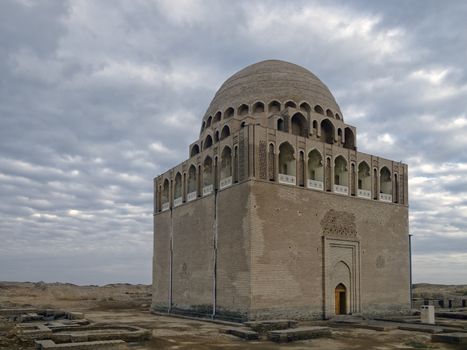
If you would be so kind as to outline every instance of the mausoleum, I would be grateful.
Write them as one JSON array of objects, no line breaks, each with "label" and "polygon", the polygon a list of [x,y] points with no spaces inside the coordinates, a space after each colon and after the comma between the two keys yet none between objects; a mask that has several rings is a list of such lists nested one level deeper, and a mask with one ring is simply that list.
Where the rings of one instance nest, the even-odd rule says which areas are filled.
[{"label": "mausoleum", "polygon": [[152,310],[156,311],[241,320],[280,318],[305,319],[329,318],[337,314],[387,315],[405,312],[410,306],[410,281],[408,211],[407,165],[358,151],[356,128],[346,123],[342,111],[327,86],[307,69],[294,64],[276,60],[268,60],[248,66],[227,79],[217,92],[202,119],[199,138],[189,146],[188,159],[154,178],[154,228],[153,295]]}]

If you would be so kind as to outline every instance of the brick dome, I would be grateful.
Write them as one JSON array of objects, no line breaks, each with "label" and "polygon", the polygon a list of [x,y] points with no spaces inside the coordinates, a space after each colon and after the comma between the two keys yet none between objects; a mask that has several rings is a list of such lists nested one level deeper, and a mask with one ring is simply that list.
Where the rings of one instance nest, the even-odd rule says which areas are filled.
[{"label": "brick dome", "polygon": [[307,102],[312,106],[319,105],[325,110],[330,109],[334,114],[338,113],[342,119],[342,114],[336,101],[329,89],[319,78],[308,70],[296,64],[278,60],[266,60],[248,66],[233,75],[225,81],[216,93],[205,114],[204,120],[218,112],[223,112],[230,107],[237,108],[243,104],[251,105],[257,101],[261,101],[267,105],[270,101],[277,100],[283,103],[287,101],[291,100],[298,104],[303,102]]}]

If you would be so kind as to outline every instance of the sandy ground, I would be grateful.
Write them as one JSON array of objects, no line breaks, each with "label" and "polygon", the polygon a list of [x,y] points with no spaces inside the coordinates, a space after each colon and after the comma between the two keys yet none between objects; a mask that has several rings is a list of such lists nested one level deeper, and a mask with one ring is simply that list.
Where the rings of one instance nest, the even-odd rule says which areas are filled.
[{"label": "sandy ground", "polygon": [[[94,286],[77,286],[69,284],[21,283],[0,283],[0,307],[4,308],[32,306],[36,307],[59,308],[70,311],[80,311],[85,313],[87,319],[96,322],[135,325],[152,330],[152,338],[148,342],[137,344],[130,344],[131,349],[147,350],[152,349],[191,349],[195,350],[234,349],[319,349],[340,350],[349,349],[362,350],[371,349],[380,350],[403,349],[443,349],[461,350],[463,347],[437,343],[432,345],[429,334],[396,330],[383,332],[361,329],[334,329],[332,338],[323,338],[284,344],[278,344],[267,341],[245,341],[222,332],[229,326],[203,321],[191,320],[183,318],[154,315],[148,312],[150,301],[150,286],[119,284],[100,287]],[[1,341],[8,335],[8,325],[0,325],[0,345],[0,349],[16,349]]]}]

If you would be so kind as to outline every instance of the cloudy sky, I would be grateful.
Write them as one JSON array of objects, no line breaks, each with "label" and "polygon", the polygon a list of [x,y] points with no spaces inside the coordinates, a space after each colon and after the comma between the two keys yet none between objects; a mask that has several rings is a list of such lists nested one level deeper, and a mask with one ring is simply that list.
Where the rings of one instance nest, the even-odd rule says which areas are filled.
[{"label": "cloudy sky", "polygon": [[60,281],[100,284],[115,282],[150,283],[152,250],[152,178],[188,157],[188,145],[196,139],[201,119],[215,92],[224,80],[245,66],[264,59],[282,59],[304,66],[320,77],[334,93],[347,123],[357,126],[359,150],[408,163],[410,174],[410,231],[414,236],[414,282],[467,283],[467,1],[353,1],[318,2],[183,0],[135,1],[58,1],[1,0],[0,5],[0,280]]}]

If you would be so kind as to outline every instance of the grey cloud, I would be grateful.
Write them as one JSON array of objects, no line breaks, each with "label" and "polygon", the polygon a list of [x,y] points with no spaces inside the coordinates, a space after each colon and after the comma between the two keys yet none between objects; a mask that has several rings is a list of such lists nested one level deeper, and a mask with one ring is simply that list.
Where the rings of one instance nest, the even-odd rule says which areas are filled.
[{"label": "grey cloud", "polygon": [[[229,2],[192,0],[181,6],[174,1],[128,3],[123,1],[43,1],[24,6],[24,2],[4,1],[0,4],[0,223],[0,279],[59,280],[83,283],[103,283],[121,281],[150,283],[152,232],[152,178],[186,158],[189,144],[198,136],[201,118],[216,90],[228,76],[247,65],[268,58],[284,59],[307,67],[319,76],[335,94],[347,122],[358,127],[359,150],[410,163],[411,231],[414,235],[414,254],[419,265],[428,254],[443,254],[445,260],[459,265],[458,255],[467,234],[465,222],[467,159],[465,135],[467,126],[461,119],[467,119],[466,23],[467,5],[461,1],[451,1],[448,6],[437,1],[387,2],[308,2],[250,1]],[[437,276],[426,269],[416,267],[418,280],[437,282]],[[454,282],[465,282],[445,268],[444,274]]]}]

